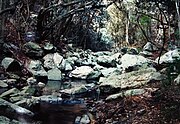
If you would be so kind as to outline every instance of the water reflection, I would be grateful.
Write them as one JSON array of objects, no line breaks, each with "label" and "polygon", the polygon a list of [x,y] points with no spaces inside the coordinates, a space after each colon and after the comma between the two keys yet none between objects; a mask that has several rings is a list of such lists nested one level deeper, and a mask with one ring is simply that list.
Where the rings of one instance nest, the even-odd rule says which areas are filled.
[{"label": "water reflection", "polygon": [[56,104],[43,103],[36,105],[34,109],[35,113],[36,113],[35,118],[36,121],[41,121],[42,123],[43,124],[73,124],[74,122],[76,117],[79,116],[83,115],[83,114],[87,113],[86,105],[84,104],[78,104],[72,105],[62,104],[60,105]]}]

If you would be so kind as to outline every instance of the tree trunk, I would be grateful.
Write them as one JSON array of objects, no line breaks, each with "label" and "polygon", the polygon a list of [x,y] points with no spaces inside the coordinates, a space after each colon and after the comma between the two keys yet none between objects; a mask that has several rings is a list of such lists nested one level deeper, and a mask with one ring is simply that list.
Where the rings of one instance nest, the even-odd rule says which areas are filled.
[{"label": "tree trunk", "polygon": [[[0,48],[1,46],[4,42],[4,32],[5,26],[4,28],[5,20],[5,15],[4,14],[0,15]],[[0,12],[5,9],[5,2],[7,1],[3,0],[0,0]]]},{"label": "tree trunk", "polygon": [[[4,21],[3,16],[3,15],[0,15],[0,52],[2,52],[1,49],[2,51],[3,41],[4,43],[3,38],[3,37],[4,32],[3,34],[4,23],[3,19]],[[0,13],[3,9],[3,0],[0,0]]]},{"label": "tree trunk", "polygon": [[[0,14],[0,44],[2,41],[1,42],[2,37],[2,24],[3,26],[2,21],[2,16]],[[0,0],[0,13],[2,10],[2,0]]]},{"label": "tree trunk", "polygon": [[177,42],[178,47],[180,47],[180,16],[179,7],[179,3],[180,1],[178,0],[175,1],[177,14],[178,22],[178,40],[177,38],[178,42],[177,40],[178,44]]},{"label": "tree trunk", "polygon": [[129,10],[127,10],[127,14],[126,17],[127,15],[126,19],[127,17],[126,26],[126,42],[129,46]]}]

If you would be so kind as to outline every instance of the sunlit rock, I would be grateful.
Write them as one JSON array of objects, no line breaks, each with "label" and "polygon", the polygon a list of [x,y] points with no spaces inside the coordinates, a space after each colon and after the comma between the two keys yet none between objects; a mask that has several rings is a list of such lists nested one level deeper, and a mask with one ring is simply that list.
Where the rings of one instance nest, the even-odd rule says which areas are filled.
[{"label": "sunlit rock", "polygon": [[100,84],[100,88],[105,92],[110,92],[114,89],[119,89],[134,88],[144,85],[151,81],[150,78],[153,73],[157,71],[153,68],[150,68],[146,69],[142,69],[140,70],[127,73],[119,74],[113,74],[106,78],[100,81],[103,83]]},{"label": "sunlit rock", "polygon": [[47,55],[43,57],[44,63],[44,67],[48,69],[50,69],[54,68],[59,67],[63,60],[63,57],[58,53],[54,53],[52,54],[47,54]]},{"label": "sunlit rock", "polygon": [[120,65],[124,70],[135,67],[140,66],[151,64],[152,64],[152,61],[144,57],[139,55],[134,55],[126,54],[122,56],[120,60],[121,61],[121,65]]},{"label": "sunlit rock", "polygon": [[47,72],[48,74],[48,80],[54,80],[61,81],[62,79],[62,75],[61,71],[57,68],[53,68],[55,69],[52,69]]},{"label": "sunlit rock", "polygon": [[160,57],[160,61],[158,56],[157,60],[156,58],[156,62],[158,63],[158,59],[159,60],[159,64],[164,64],[173,63],[178,60],[180,60],[180,49],[177,49],[170,51],[166,53]]},{"label": "sunlit rock", "polygon": [[72,77],[82,79],[86,79],[87,77],[93,70],[91,67],[87,66],[80,66],[82,67],[78,67],[69,74],[69,77]]}]

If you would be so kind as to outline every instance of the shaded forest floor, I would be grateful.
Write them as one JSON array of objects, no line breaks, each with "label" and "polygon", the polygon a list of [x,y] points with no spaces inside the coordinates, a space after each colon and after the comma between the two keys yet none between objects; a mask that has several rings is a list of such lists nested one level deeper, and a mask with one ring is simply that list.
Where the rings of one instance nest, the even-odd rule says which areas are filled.
[{"label": "shaded forest floor", "polygon": [[[163,85],[158,82],[156,83],[150,84],[144,87],[158,88],[159,90],[150,94],[151,95],[141,95],[123,98],[111,101],[101,102],[100,102],[89,104],[90,108],[91,108],[90,111],[94,112],[95,119],[97,124],[180,124],[180,102],[179,87],[175,86],[162,87],[162,86]],[[95,110],[91,109],[95,107]]]}]

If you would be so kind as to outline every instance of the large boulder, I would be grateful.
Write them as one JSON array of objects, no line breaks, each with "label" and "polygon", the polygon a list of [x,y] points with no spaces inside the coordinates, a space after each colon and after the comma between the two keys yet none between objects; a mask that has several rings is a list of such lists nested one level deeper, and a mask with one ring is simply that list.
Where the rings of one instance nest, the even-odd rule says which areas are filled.
[{"label": "large boulder", "polygon": [[105,92],[112,91],[114,89],[119,89],[134,88],[138,87],[142,85],[144,85],[151,81],[151,75],[157,71],[153,68],[149,68],[147,69],[142,69],[140,70],[127,73],[124,73],[120,75],[118,74],[113,74],[106,78],[103,78],[100,83],[100,88]]},{"label": "large boulder", "polygon": [[47,75],[47,73],[44,69],[41,62],[38,60],[31,60],[30,64],[28,66],[28,70],[35,76],[39,76],[46,77]]},{"label": "large boulder", "polygon": [[48,71],[48,80],[52,80],[61,81],[62,79],[62,73],[61,72],[58,68],[54,68]]},{"label": "large boulder", "polygon": [[62,64],[63,58],[63,57],[57,53],[53,53],[55,54],[47,54],[47,55],[43,57],[44,63],[44,67],[48,69],[57,68],[55,67],[60,67],[61,62]]},{"label": "large boulder", "polygon": [[46,94],[51,94],[60,90],[62,82],[62,75],[61,71],[57,68],[54,68],[48,71],[48,81],[46,85],[43,90],[43,93]]},{"label": "large boulder", "polygon": [[180,49],[177,49],[170,51],[166,53],[160,57],[160,61],[158,56],[157,60],[156,58],[156,63],[157,61],[157,64],[159,59],[159,64],[169,64],[173,63],[178,60],[180,60]]},{"label": "large boulder", "polygon": [[44,53],[44,52],[39,45],[33,42],[26,42],[28,43],[24,44],[23,49],[24,53],[30,57],[34,57],[32,58],[36,57],[34,58],[41,57],[42,57]]},{"label": "large boulder", "polygon": [[124,70],[135,67],[140,66],[147,65],[152,63],[152,61],[144,57],[139,55],[134,55],[126,54],[122,56],[120,60],[121,62],[121,66]]},{"label": "large boulder", "polygon": [[47,55],[43,57],[44,62],[43,66],[45,67],[43,68],[50,69],[55,68],[56,67],[54,62],[53,59],[53,54],[47,54]]},{"label": "large boulder", "polygon": [[13,71],[11,72],[17,71],[21,71],[21,64],[19,62],[12,58],[8,57],[7,57],[3,59],[1,63],[1,64],[5,69],[7,71]]},{"label": "large boulder", "polygon": [[95,62],[95,58],[94,60],[93,57],[89,57],[87,58],[79,59],[76,61],[75,62],[76,65],[79,66],[94,66],[98,63]]},{"label": "large boulder", "polygon": [[91,67],[87,66],[80,66],[82,67],[78,67],[69,74],[69,77],[72,77],[82,79],[86,79],[87,77],[93,70]]}]

